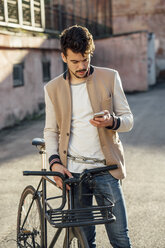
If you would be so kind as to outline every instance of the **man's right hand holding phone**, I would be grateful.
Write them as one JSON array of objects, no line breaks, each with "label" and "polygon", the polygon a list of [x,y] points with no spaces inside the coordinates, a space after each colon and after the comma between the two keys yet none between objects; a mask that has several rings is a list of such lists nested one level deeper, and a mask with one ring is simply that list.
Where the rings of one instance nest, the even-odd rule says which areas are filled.
[{"label": "man's right hand holding phone", "polygon": [[90,121],[90,122],[93,126],[98,127],[103,127],[112,126],[113,124],[113,116],[111,116],[108,110],[104,110],[102,111],[94,114],[93,120],[92,118]]}]

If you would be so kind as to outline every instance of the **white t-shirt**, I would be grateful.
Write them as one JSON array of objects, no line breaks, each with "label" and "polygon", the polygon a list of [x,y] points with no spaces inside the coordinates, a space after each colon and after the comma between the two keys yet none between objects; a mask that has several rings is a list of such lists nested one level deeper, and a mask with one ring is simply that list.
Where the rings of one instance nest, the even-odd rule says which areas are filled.
[{"label": "white t-shirt", "polygon": [[[93,118],[93,112],[87,91],[86,82],[78,84],[71,84],[72,104],[72,110],[71,129],[69,145],[68,150],[68,154],[77,157],[81,157],[81,156],[85,157],[96,158],[100,160],[104,160],[105,159],[101,148],[97,129],[88,121]],[[102,163],[94,163],[89,164],[81,163],[68,159],[68,168],[70,172],[81,173],[84,169],[88,168],[89,169],[104,166],[106,166]]]}]

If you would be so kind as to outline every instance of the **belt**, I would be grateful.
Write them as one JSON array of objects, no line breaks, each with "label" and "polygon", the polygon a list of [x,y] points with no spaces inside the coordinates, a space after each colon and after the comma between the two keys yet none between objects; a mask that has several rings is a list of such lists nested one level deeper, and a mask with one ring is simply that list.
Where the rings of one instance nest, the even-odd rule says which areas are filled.
[{"label": "belt", "polygon": [[76,162],[81,163],[90,164],[101,163],[106,164],[106,160],[104,160],[106,159],[102,160],[95,158],[86,157],[82,156],[76,157],[69,154],[67,157],[69,158],[67,159],[70,159]]}]

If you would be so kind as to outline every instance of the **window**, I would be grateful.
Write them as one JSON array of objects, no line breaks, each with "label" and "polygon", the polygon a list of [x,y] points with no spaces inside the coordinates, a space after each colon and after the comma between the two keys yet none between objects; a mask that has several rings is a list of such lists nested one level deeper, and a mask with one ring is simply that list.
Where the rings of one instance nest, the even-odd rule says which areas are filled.
[{"label": "window", "polygon": [[24,74],[23,72],[24,68],[24,64],[22,63],[18,63],[20,64],[15,64],[13,67],[13,87],[17,87],[25,85],[24,84]]},{"label": "window", "polygon": [[42,65],[43,77],[43,82],[47,82],[50,81],[51,77],[50,70],[50,61],[42,61]]}]

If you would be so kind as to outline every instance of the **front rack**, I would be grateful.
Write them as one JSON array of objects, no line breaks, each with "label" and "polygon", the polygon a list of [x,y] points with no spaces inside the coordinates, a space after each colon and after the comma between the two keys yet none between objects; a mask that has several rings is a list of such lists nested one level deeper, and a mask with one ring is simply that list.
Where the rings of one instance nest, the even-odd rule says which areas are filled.
[{"label": "front rack", "polygon": [[115,216],[112,213],[112,209],[113,205],[108,205],[110,206],[93,206],[89,208],[83,208],[68,210],[62,210],[52,209],[47,211],[46,217],[49,222],[52,226],[57,228],[62,227],[60,228],[72,227],[81,226],[92,225],[96,225],[101,224],[110,223],[116,220]]}]

